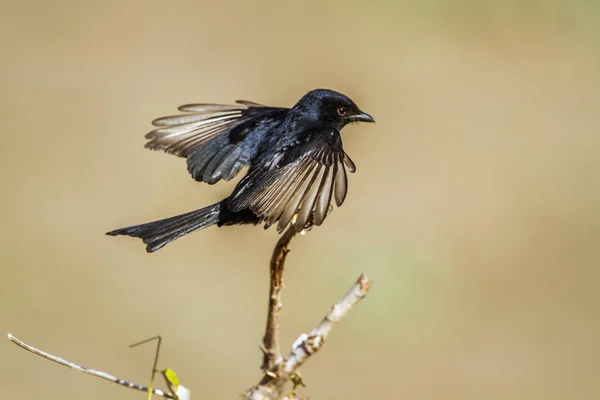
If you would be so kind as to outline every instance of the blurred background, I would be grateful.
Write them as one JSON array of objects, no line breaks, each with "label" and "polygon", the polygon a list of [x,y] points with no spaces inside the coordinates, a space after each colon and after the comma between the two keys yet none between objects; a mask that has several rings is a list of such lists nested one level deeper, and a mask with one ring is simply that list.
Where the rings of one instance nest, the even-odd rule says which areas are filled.
[{"label": "blurred background", "polygon": [[[309,331],[363,270],[375,281],[370,294],[332,334],[325,348],[302,368],[310,399],[596,399],[600,397],[600,210],[600,3],[591,1],[495,0],[224,2],[193,1],[3,2],[0,20],[0,107],[3,127],[0,160],[2,175],[0,250],[0,329],[56,355],[145,384],[154,354],[153,346],[128,349],[128,344],[159,334],[165,338],[159,366],[173,368],[197,398],[234,399],[259,378],[260,352],[267,303],[268,263],[277,232],[250,227],[210,229],[186,237],[149,256],[138,239],[104,236],[105,231],[193,210],[226,197],[235,182],[206,186],[190,179],[183,159],[143,149],[151,119],[174,113],[179,105],[192,102],[230,102],[240,99],[291,107],[308,89],[330,87],[349,95],[378,121],[373,125],[355,125],[343,131],[345,147],[359,168],[350,178],[348,199],[320,228],[294,240],[286,271],[282,331],[285,350],[300,333]],[[0,380],[4,397],[23,399],[141,399],[145,395],[62,368],[0,340]]]}]

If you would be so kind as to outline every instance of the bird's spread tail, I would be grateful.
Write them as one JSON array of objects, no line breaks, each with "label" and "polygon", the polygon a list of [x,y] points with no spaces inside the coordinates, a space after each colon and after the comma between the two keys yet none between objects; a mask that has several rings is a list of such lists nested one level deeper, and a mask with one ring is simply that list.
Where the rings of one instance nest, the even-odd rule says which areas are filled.
[{"label": "bird's spread tail", "polygon": [[141,238],[146,245],[147,252],[153,252],[158,250],[170,242],[182,236],[197,230],[203,229],[217,223],[223,202],[219,202],[210,206],[180,215],[156,221],[114,230],[106,234],[109,235],[125,235],[133,237]]}]

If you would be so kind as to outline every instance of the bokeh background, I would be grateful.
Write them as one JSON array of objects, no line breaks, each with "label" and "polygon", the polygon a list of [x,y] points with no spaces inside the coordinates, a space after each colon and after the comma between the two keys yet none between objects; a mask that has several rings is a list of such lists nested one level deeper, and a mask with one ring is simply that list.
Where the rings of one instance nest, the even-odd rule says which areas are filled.
[{"label": "bokeh background", "polygon": [[[355,125],[344,130],[345,147],[358,166],[346,203],[329,217],[325,225],[294,241],[287,267],[282,332],[286,349],[300,333],[309,331],[363,270],[375,281],[370,294],[333,333],[325,348],[302,369],[311,399],[596,399],[600,397],[600,24],[600,3],[592,1],[491,0],[240,2],[166,1],[60,1],[3,2],[0,17],[1,202],[0,259],[0,329],[62,357],[142,383],[147,381],[154,348],[127,349],[128,344],[160,333],[165,339],[159,366],[174,368],[196,398],[233,399],[257,380],[267,298],[268,260],[278,234],[258,228],[212,229],[186,237],[149,256],[137,239],[105,237],[108,230],[188,211],[224,198],[234,183],[205,186],[190,179],[182,159],[142,149],[151,119],[173,113],[178,105],[191,102],[230,102],[239,98],[288,107],[311,88],[328,87],[346,93],[377,119],[376,125]],[[0,379],[3,397],[22,399],[135,399],[145,395],[58,366],[27,353],[0,339]]]}]

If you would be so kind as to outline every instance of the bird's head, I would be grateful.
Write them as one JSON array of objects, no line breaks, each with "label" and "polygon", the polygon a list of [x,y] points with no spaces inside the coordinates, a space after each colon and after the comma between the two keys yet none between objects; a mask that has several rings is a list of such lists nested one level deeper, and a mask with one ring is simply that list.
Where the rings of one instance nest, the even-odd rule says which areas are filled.
[{"label": "bird's head", "polygon": [[359,109],[359,107],[348,97],[336,91],[325,89],[316,89],[309,92],[300,99],[294,108],[306,115],[310,119],[330,126],[340,131],[346,124],[354,122],[375,122],[373,117]]}]

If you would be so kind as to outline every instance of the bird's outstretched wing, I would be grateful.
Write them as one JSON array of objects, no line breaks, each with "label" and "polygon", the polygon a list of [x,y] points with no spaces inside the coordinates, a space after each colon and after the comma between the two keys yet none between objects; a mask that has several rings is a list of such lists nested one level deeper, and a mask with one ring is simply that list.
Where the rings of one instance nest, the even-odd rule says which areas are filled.
[{"label": "bird's outstretched wing", "polygon": [[339,131],[312,131],[294,146],[282,149],[268,165],[251,169],[247,176],[240,182],[228,200],[228,208],[234,212],[249,208],[262,220],[267,228],[277,222],[278,231],[283,231],[295,215],[294,226],[297,232],[303,230],[307,224],[321,225],[328,213],[331,202],[334,198],[337,206],[341,206],[345,199],[347,191],[347,176],[346,167],[351,172],[355,171],[354,163],[343,150]]},{"label": "bird's outstretched wing", "polygon": [[236,105],[208,104],[191,104],[180,106],[179,110],[182,114],[163,117],[155,120],[151,123],[158,128],[148,133],[145,137],[149,140],[144,147],[154,150],[162,150],[168,153],[187,158],[188,170],[194,179],[212,184],[217,183],[220,179],[231,180],[252,158],[254,149],[244,145],[244,138],[263,120],[287,110],[286,108],[270,107],[256,103],[242,100],[238,100]]}]

